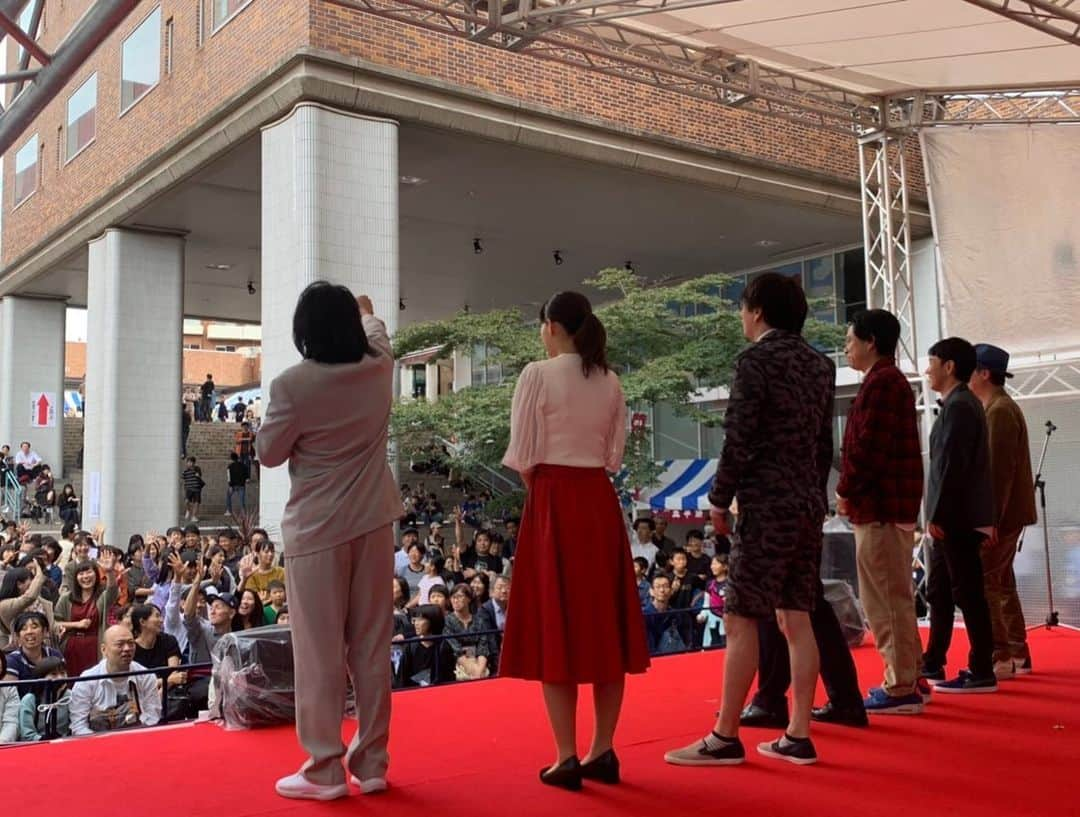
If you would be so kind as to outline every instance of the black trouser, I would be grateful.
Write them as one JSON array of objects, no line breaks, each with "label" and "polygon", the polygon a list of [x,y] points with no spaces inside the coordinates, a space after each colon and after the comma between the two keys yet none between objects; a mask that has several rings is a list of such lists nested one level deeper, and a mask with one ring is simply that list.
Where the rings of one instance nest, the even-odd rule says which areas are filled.
[{"label": "black trouser", "polygon": [[930,607],[930,635],[923,661],[925,667],[931,669],[944,667],[953,632],[955,606],[959,606],[963,615],[969,641],[968,669],[978,677],[990,677],[993,673],[993,640],[991,620],[985,595],[983,573],[980,550],[984,535],[975,531],[958,534],[948,534],[946,540],[935,540],[930,550],[927,597]]},{"label": "black trouser", "polygon": [[[824,598],[824,586],[819,579],[815,609],[810,615],[810,621],[820,656],[820,672],[829,700],[835,707],[846,710],[862,710],[863,698],[859,684],[855,665],[838,619],[830,603]],[[774,615],[758,622],[759,646],[758,688],[751,702],[772,712],[785,713],[787,709],[786,693],[791,681],[790,659],[787,642]]]}]

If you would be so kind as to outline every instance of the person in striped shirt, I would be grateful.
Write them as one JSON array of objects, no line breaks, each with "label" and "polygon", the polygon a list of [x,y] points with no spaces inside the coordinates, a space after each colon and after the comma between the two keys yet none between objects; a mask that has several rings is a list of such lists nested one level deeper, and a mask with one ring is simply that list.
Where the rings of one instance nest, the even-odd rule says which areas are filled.
[{"label": "person in striped shirt", "polygon": [[185,520],[189,519],[193,522],[198,522],[198,514],[201,503],[201,494],[205,483],[201,475],[201,469],[196,464],[196,457],[187,457],[186,467],[182,475],[186,501]]}]

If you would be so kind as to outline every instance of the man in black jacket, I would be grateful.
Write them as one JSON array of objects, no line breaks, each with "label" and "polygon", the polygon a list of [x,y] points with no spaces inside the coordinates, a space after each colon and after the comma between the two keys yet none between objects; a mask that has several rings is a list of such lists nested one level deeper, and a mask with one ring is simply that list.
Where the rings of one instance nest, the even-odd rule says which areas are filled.
[{"label": "man in black jacket", "polygon": [[[941,408],[930,437],[930,464],[926,500],[927,529],[934,541],[929,564],[928,596],[932,613],[929,643],[923,657],[922,676],[937,682],[936,691],[950,693],[975,693],[996,692],[997,684],[993,669],[993,635],[988,605],[985,597],[980,549],[984,540],[993,533],[994,509],[987,424],[982,404],[967,386],[976,366],[976,351],[970,343],[960,338],[946,338],[931,347],[927,375],[931,388],[941,395]],[[952,680],[945,681],[945,664],[954,624],[954,603],[961,608],[970,645],[968,667]]]},{"label": "man in black jacket", "polygon": [[835,368],[832,362],[808,345],[801,335],[809,307],[799,281],[769,272],[754,279],[743,293],[740,313],[744,332],[751,345],[739,356],[725,416],[725,444],[710,494],[712,523],[718,534],[729,534],[727,511],[736,495],[740,511],[738,537],[732,548],[725,606],[727,641],[721,710],[712,732],[692,745],[666,753],[665,761],[679,765],[735,765],[746,759],[738,734],[740,713],[758,666],[758,620],[776,617],[787,640],[792,671],[793,711],[787,731],[777,740],[758,745],[761,754],[799,764],[814,763],[817,757],[808,732],[820,658],[809,618],[821,592],[819,575],[823,523],[827,507],[827,483],[832,461]]}]

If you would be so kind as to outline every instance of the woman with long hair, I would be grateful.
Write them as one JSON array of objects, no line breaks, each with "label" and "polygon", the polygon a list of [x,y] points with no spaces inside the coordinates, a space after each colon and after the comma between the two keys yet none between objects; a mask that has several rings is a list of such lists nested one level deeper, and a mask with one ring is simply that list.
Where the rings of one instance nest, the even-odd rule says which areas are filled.
[{"label": "woman with long hair", "polygon": [[[91,562],[82,562],[75,567],[75,583],[68,593],[62,594],[55,607],[55,614],[58,620],[68,622],[62,647],[66,665],[73,678],[99,662],[105,632],[109,625],[108,612],[118,598],[117,570],[119,563],[113,549],[103,548],[96,565]],[[105,573],[105,583],[103,587],[98,567]]]},{"label": "woman with long hair", "polygon": [[23,567],[12,567],[6,571],[0,584],[0,650],[6,649],[16,641],[13,626],[15,620],[22,612],[33,611],[42,613],[48,621],[50,634],[58,634],[60,631],[55,622],[54,605],[41,595],[46,581],[44,566],[39,560],[27,558]]},{"label": "woman with long hair", "polygon": [[[394,523],[401,515],[400,495],[387,463],[388,426],[393,402],[394,357],[385,324],[374,316],[372,301],[366,296],[355,297],[344,287],[318,281],[303,290],[294,313],[293,340],[303,360],[273,378],[263,423],[254,445],[263,467],[276,468],[288,461],[291,490],[281,523],[295,670],[297,736],[309,758],[299,771],[277,781],[276,790],[283,797],[328,800],[349,795],[346,774],[365,794],[386,790],[391,681],[392,587],[384,580],[394,574]],[[355,692],[358,727],[347,753],[340,740],[347,674]]]},{"label": "woman with long hair", "polygon": [[[510,443],[503,463],[521,473],[528,490],[515,557],[513,602],[509,605],[499,675],[540,681],[557,751],[555,763],[539,772],[542,783],[579,791],[583,778],[619,783],[619,762],[611,745],[621,709],[626,673],[643,673],[649,664],[645,630],[620,503],[607,473],[620,469],[625,441],[626,407],[618,376],[607,366],[605,330],[586,297],[576,292],[558,292],[540,309],[541,338],[549,359],[527,365],[514,390]],[[589,749],[579,763],[576,740],[576,708],[579,684],[592,684],[596,726]]]},{"label": "woman with long hair", "polygon": [[252,589],[246,587],[239,595],[237,612],[232,621],[232,631],[238,631],[247,630],[267,625],[264,608],[258,594]]},{"label": "woman with long hair", "polygon": [[81,516],[79,508],[79,500],[71,483],[66,483],[63,488],[58,503],[58,513],[62,520],[65,524],[70,523],[77,525],[81,522]]}]

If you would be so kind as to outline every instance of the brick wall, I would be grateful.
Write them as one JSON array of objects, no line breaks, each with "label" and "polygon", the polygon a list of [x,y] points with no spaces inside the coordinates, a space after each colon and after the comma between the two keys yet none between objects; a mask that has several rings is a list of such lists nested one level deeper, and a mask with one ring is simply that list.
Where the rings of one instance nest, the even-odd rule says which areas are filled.
[{"label": "brick wall", "polygon": [[[250,357],[238,352],[220,352],[208,350],[192,350],[184,349],[183,354],[183,383],[188,384],[201,384],[206,378],[206,373],[212,373],[214,381],[222,387],[236,387],[261,382],[261,356]],[[66,342],[65,347],[65,379],[69,381],[81,381],[86,375],[86,344],[81,342]]]},{"label": "brick wall", "polygon": [[[12,212],[14,148],[4,158],[4,228],[2,264],[12,263],[107,194],[120,190],[144,168],[140,166],[220,110],[301,49],[309,46],[455,86],[464,94],[494,95],[544,112],[684,144],[757,163],[855,184],[858,161],[854,139],[676,94],[525,55],[516,54],[368,14],[330,0],[255,0],[216,33],[210,33],[210,0],[160,0],[163,22],[173,20],[173,72],[120,117],[120,44],[156,5],[147,0],[107,39],[17,143],[37,132],[43,144],[38,192]],[[98,72],[97,140],[68,164],[57,160],[57,137],[62,135],[67,97],[94,71]],[[92,1],[68,0],[61,5],[50,1],[44,45],[51,48]],[[909,144],[913,197],[924,199],[920,157],[914,139]],[[205,3],[207,32],[204,45],[196,49],[196,8]]]},{"label": "brick wall", "polygon": [[[210,0],[144,0],[89,58],[63,92],[52,101],[4,158],[3,264],[12,262],[107,192],[126,183],[139,164],[160,151],[223,104],[260,80],[278,63],[308,43],[308,0],[255,0],[215,33],[210,34]],[[120,79],[121,43],[156,6],[161,5],[163,30],[167,20],[173,19],[173,74],[162,74],[160,83],[120,117]],[[58,129],[65,124],[67,98],[96,70],[98,77],[96,141],[68,163],[57,162],[56,142]],[[15,151],[36,132],[45,146],[38,191],[12,212]],[[50,1],[48,29],[42,40],[47,48],[80,17],[93,0],[66,0],[59,17],[52,10],[60,4]],[[205,45],[196,49],[196,7],[201,2],[206,10]]]}]

